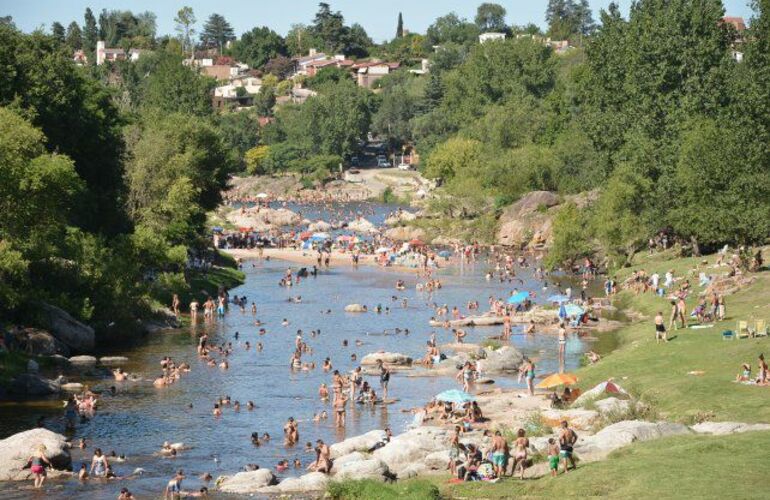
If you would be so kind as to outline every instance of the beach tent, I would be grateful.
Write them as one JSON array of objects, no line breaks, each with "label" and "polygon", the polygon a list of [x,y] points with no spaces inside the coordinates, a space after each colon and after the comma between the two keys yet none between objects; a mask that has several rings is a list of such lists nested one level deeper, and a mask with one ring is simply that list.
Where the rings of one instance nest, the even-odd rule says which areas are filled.
[{"label": "beach tent", "polygon": [[510,296],[507,301],[508,304],[519,304],[523,302],[527,299],[529,298],[529,293],[525,291],[520,291]]},{"label": "beach tent", "polygon": [[559,304],[570,301],[568,296],[561,294],[556,294],[549,297],[547,298],[548,302],[555,303],[559,303]]},{"label": "beach tent", "polygon": [[590,390],[583,393],[574,403],[579,404],[584,401],[593,400],[598,398],[605,394],[611,394],[628,395],[628,393],[619,385],[611,379],[600,383]]},{"label": "beach tent", "polygon": [[567,316],[572,317],[576,317],[581,316],[585,313],[584,309],[575,304],[567,304],[563,306]]},{"label": "beach tent", "polygon": [[564,385],[573,385],[578,382],[578,377],[576,375],[568,373],[554,373],[541,381],[536,387],[545,389],[559,386]]},{"label": "beach tent", "polygon": [[456,403],[461,404],[474,401],[477,399],[472,395],[458,389],[452,389],[441,392],[437,395],[435,399],[439,401],[452,403]]}]

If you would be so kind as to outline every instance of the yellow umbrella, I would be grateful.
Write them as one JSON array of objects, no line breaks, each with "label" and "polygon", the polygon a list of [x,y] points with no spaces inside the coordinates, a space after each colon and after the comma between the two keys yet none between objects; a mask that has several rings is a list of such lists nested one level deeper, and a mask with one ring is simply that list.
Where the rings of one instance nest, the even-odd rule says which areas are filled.
[{"label": "yellow umbrella", "polygon": [[572,385],[578,382],[578,378],[576,375],[568,373],[554,373],[541,381],[536,387],[545,389],[554,387],[562,385]]}]

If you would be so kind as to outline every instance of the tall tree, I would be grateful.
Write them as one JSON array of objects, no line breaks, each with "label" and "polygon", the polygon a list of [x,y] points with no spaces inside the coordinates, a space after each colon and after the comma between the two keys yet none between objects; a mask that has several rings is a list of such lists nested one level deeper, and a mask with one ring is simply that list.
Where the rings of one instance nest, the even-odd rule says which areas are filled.
[{"label": "tall tree", "polygon": [[266,64],[269,60],[287,54],[286,44],[281,36],[264,25],[263,27],[256,27],[242,35],[240,40],[235,43],[232,52],[237,59],[249,65],[254,68],[259,68]]},{"label": "tall tree", "polygon": [[200,37],[201,45],[205,48],[218,48],[220,53],[222,53],[227,42],[235,40],[234,30],[227,20],[220,14],[212,13],[204,25]]},{"label": "tall tree", "polygon": [[51,31],[52,35],[57,42],[63,44],[65,40],[66,35],[64,26],[58,22],[53,22],[51,26]]},{"label": "tall tree", "polygon": [[400,38],[404,36],[403,29],[403,17],[401,12],[399,12],[397,24],[396,34],[396,38]]},{"label": "tall tree", "polygon": [[475,23],[481,31],[490,32],[501,32],[506,30],[505,15],[506,17],[506,9],[501,5],[493,3],[483,3],[477,7],[477,13],[475,19]]},{"label": "tall tree", "polygon": [[193,37],[195,33],[195,28],[196,18],[193,9],[188,6],[184,6],[178,11],[174,20],[175,24],[175,28],[179,35],[183,46],[183,50],[189,50],[192,59],[194,53],[194,46]]},{"label": "tall tree", "polygon": [[548,32],[550,37],[556,39],[561,40],[575,38],[582,39],[582,37],[590,34],[595,29],[595,25],[592,15],[588,0],[549,0],[545,17],[549,27]]},{"label": "tall tree", "polygon": [[73,21],[68,27],[67,29],[65,41],[68,46],[73,50],[80,50],[83,44],[82,33],[80,27],[77,23]]},{"label": "tall tree", "polygon": [[444,16],[437,18],[433,24],[427,30],[425,40],[429,47],[437,45],[441,45],[450,42],[458,44],[469,44],[475,42],[480,32],[478,27],[473,23],[468,22],[466,19],[459,17],[456,13],[452,12]]},{"label": "tall tree", "polygon": [[90,8],[86,8],[84,16],[83,41],[83,48],[89,55],[95,51],[99,33],[96,20]]},{"label": "tall tree", "polygon": [[343,16],[339,11],[333,12],[328,3],[320,2],[319,9],[314,18],[312,28],[314,34],[323,44],[323,49],[332,53],[341,51],[345,48],[348,34],[348,29],[344,24],[344,20]]}]

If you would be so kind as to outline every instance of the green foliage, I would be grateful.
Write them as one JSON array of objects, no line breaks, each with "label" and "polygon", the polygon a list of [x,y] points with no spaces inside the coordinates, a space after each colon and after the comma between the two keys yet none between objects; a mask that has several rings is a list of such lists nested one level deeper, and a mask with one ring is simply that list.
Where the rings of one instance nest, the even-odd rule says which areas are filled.
[{"label": "green foliage", "polygon": [[411,481],[407,483],[399,482],[388,485],[376,480],[346,480],[344,481],[331,481],[326,491],[326,495],[333,500],[367,500],[373,498],[385,500],[437,500],[441,498],[438,488],[426,481]]},{"label": "green foliage", "polygon": [[234,31],[232,27],[226,19],[221,14],[212,13],[204,24],[200,37],[201,48],[218,48],[221,54],[227,42],[232,41],[236,39]]},{"label": "green foliage", "polygon": [[477,27],[483,32],[504,32],[508,30],[505,22],[506,10],[502,5],[491,3],[483,3],[478,6],[476,16],[474,20]]},{"label": "green foliage", "polygon": [[256,27],[242,35],[240,40],[236,42],[231,50],[234,57],[238,60],[250,65],[251,67],[258,68],[263,66],[270,60],[287,54],[287,49],[283,38],[278,34],[264,25],[263,27]]},{"label": "green foliage", "polygon": [[308,88],[317,89],[329,84],[335,84],[344,81],[348,81],[351,79],[349,71],[343,68],[339,68],[335,66],[321,68],[314,76],[308,78],[305,82]]},{"label": "green foliage", "polygon": [[215,116],[215,124],[223,139],[225,148],[232,164],[237,166],[237,170],[243,170],[247,165],[245,156],[248,150],[252,149],[259,143],[260,135],[260,127],[258,114],[252,110],[245,110],[234,112],[225,112]]},{"label": "green foliage", "polygon": [[15,308],[19,306],[27,288],[27,273],[28,263],[20,252],[13,249],[8,241],[0,240],[0,314],[7,314]]},{"label": "green foliage", "polygon": [[547,256],[545,263],[547,267],[553,269],[564,266],[569,269],[580,259],[592,253],[591,239],[592,235],[589,216],[585,211],[580,209],[573,203],[565,203],[559,210],[553,221],[553,229],[554,235],[551,250]]},{"label": "green foliage", "polygon": [[161,51],[155,55],[153,60],[148,62],[152,67],[145,79],[142,97],[142,107],[155,112],[170,113],[183,113],[201,116],[209,116],[212,112],[210,93],[216,84],[214,79],[199,75],[194,69],[182,64],[183,56],[165,51]]},{"label": "green foliage", "polygon": [[246,171],[251,175],[258,175],[266,173],[264,168],[265,162],[269,154],[269,146],[261,145],[252,148],[247,151],[244,156],[244,160],[246,167]]},{"label": "green foliage", "polygon": [[444,16],[437,18],[435,22],[427,28],[425,41],[428,48],[450,42],[461,45],[475,43],[480,32],[477,25],[459,17],[456,13],[452,12]]},{"label": "green foliage", "polygon": [[595,27],[590,8],[587,0],[549,0],[546,12],[546,21],[548,24],[548,33],[551,38],[557,40],[564,40],[589,35]]}]

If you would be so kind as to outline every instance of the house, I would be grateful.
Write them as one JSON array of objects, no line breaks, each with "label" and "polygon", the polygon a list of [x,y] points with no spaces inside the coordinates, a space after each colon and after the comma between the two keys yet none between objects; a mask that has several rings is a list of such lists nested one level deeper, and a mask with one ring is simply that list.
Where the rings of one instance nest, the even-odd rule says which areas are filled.
[{"label": "house", "polygon": [[316,96],[318,93],[312,90],[303,88],[295,87],[290,91],[289,95],[283,96],[277,96],[276,103],[280,105],[290,103],[299,104],[303,104],[308,98]]},{"label": "house", "polygon": [[214,95],[212,98],[212,107],[216,110],[220,110],[229,107],[241,108],[253,106],[254,96],[247,94],[239,96],[235,95],[231,97],[227,97]]},{"label": "house", "polygon": [[307,64],[305,69],[307,76],[311,77],[316,75],[319,70],[327,67],[350,68],[356,63],[353,60],[346,59],[344,55],[335,55],[332,59],[328,59],[313,61]]},{"label": "house", "polygon": [[229,64],[212,64],[214,65],[201,67],[201,73],[207,76],[213,77],[219,81],[228,81],[239,74],[239,67]]},{"label": "house", "polygon": [[129,50],[128,55],[128,60],[132,62],[136,62],[141,56],[142,54],[146,54],[152,51],[148,51],[150,50],[133,48]]},{"label": "house", "polygon": [[410,69],[409,72],[416,75],[424,75],[429,73],[430,71],[430,61],[427,59],[423,58],[421,61],[421,68],[419,69]]},{"label": "house", "polygon": [[323,52],[319,52],[315,49],[310,49],[308,56],[298,57],[300,58],[295,58],[295,75],[307,75],[308,66],[313,63],[326,60],[328,59],[327,55]]},{"label": "house", "polygon": [[727,16],[723,17],[721,21],[725,24],[732,25],[738,35],[742,37],[747,28],[744,19],[741,17],[735,17]]},{"label": "house", "polygon": [[97,41],[96,54],[96,64],[101,65],[107,62],[114,62],[120,60],[128,60],[132,62],[136,62],[140,58],[142,54],[146,54],[152,51],[133,48],[127,52],[121,48],[107,48],[105,41]]},{"label": "house", "polygon": [[399,68],[400,64],[396,62],[384,62],[375,60],[373,61],[356,64],[351,67],[356,73],[357,84],[362,87],[367,88],[371,88],[375,82]]},{"label": "house", "polygon": [[505,40],[506,37],[506,33],[490,32],[486,32],[479,35],[479,43],[483,44],[489,41]]},{"label": "house", "polygon": [[229,83],[225,85],[219,86],[214,89],[214,97],[233,98],[238,97],[239,89],[240,88],[244,89],[239,93],[256,94],[260,91],[262,84],[261,79],[254,77],[243,77],[234,79]]}]

